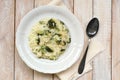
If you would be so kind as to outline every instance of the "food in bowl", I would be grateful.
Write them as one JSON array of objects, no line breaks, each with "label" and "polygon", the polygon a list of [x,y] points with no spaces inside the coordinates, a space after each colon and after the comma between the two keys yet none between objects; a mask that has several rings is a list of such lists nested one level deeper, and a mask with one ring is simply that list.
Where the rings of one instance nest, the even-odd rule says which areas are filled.
[{"label": "food in bowl", "polygon": [[42,19],[34,25],[33,26],[30,32],[29,37],[29,45],[33,53],[36,54],[37,57],[39,58],[53,60],[57,60],[61,54],[63,54],[69,45],[71,41],[71,37],[70,36],[69,31],[64,23],[64,22],[61,21],[61,20],[54,18],[44,18]]}]

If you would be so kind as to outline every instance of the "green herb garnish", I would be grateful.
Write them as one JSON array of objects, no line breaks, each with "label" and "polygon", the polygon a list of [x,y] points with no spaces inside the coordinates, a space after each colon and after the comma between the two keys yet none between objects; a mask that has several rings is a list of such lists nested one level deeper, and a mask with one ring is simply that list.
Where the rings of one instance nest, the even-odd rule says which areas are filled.
[{"label": "green herb garnish", "polygon": [[56,27],[56,24],[54,20],[52,19],[51,18],[48,22],[48,24],[47,24],[50,29],[52,29]]},{"label": "green herb garnish", "polygon": [[53,52],[53,50],[47,46],[45,47],[46,51],[51,52]]}]

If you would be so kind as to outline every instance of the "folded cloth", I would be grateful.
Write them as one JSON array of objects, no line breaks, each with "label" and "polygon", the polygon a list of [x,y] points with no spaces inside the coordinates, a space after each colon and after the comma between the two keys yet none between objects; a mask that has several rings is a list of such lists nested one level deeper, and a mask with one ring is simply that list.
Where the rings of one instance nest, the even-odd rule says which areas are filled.
[{"label": "folded cloth", "polygon": [[92,39],[89,46],[88,50],[87,57],[84,70],[81,76],[80,74],[79,76],[78,71],[78,69],[82,56],[80,58],[73,66],[66,70],[62,72],[55,74],[62,80],[75,80],[83,75],[84,74],[92,70],[92,66],[90,65],[92,65],[92,61],[94,58],[96,56],[102,52],[103,50],[104,52],[105,47],[97,40],[96,39]]},{"label": "folded cloth", "polygon": [[[79,76],[78,71],[78,69],[81,59],[83,56],[80,56],[79,60],[72,66],[68,69],[62,72],[55,74],[62,80],[75,80],[83,75],[84,74],[92,70],[92,66],[90,65],[93,63],[91,63],[95,56],[96,56],[102,52],[103,50],[104,52],[105,47],[100,43],[101,42],[95,39],[92,39],[89,46],[88,50],[87,57],[84,70],[81,76],[80,74]],[[54,5],[62,7],[67,8],[63,2],[62,0],[53,0],[47,5]],[[83,53],[84,56],[84,49],[82,53]]]}]

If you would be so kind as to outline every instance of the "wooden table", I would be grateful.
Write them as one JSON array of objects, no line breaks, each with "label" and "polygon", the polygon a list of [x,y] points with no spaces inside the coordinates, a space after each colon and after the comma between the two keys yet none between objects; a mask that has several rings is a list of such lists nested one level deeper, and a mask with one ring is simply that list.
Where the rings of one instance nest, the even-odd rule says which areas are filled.
[{"label": "wooden table", "polygon": [[[94,59],[93,64],[93,71],[92,71],[80,78],[80,80],[120,80],[120,48],[119,50],[120,44],[120,0],[66,0],[65,2],[66,4],[77,17],[79,20],[83,25],[85,30],[87,24],[92,17],[98,17],[100,21],[100,29],[98,35],[95,37],[100,40],[106,48],[104,52]],[[20,21],[25,14],[32,9],[39,6],[48,4],[51,0],[0,0],[0,80],[60,80],[54,75],[52,75],[39,73],[33,70],[26,66],[19,56],[15,45],[15,36],[16,30]]]}]

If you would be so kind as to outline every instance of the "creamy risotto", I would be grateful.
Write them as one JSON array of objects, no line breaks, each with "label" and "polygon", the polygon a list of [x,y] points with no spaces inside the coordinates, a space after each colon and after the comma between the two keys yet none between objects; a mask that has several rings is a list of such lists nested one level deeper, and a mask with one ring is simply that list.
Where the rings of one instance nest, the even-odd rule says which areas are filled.
[{"label": "creamy risotto", "polygon": [[68,45],[71,41],[70,35],[69,34],[69,30],[67,29],[65,24],[63,24],[65,23],[55,18],[45,18],[43,19],[38,22],[33,26],[31,32],[30,30],[29,39],[29,45],[33,53],[39,58],[45,59],[54,60],[58,59],[60,55],[64,53],[64,52],[68,46]]}]

